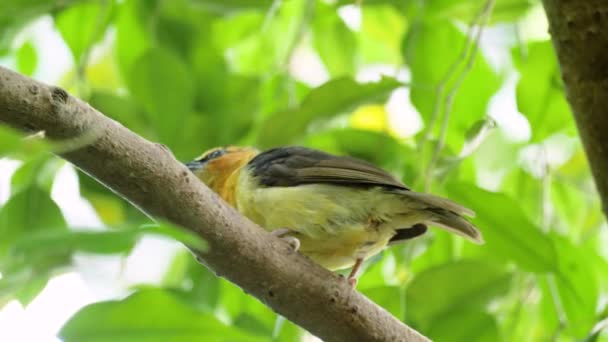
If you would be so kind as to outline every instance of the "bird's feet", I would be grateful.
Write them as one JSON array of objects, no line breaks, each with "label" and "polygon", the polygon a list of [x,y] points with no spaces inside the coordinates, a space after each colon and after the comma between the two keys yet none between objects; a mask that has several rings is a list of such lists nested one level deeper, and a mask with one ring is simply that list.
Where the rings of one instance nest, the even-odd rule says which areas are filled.
[{"label": "bird's feet", "polygon": [[281,228],[279,229],[273,230],[270,234],[283,240],[287,242],[290,246],[293,252],[295,252],[299,250],[300,246],[300,242],[297,238],[292,236],[288,236],[288,234],[293,233],[294,233],[294,231],[288,228]]},{"label": "bird's feet", "polygon": [[363,260],[363,258],[357,258],[347,279],[348,282],[351,287],[354,288],[356,287],[358,279],[357,278],[357,274],[362,264]]}]

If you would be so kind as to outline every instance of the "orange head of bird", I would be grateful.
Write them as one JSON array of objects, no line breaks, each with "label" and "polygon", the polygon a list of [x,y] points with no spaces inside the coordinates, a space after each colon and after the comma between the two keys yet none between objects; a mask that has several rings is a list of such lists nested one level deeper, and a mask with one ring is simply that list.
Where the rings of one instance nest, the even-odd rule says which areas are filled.
[{"label": "orange head of bird", "polygon": [[246,164],[260,152],[252,147],[240,147],[230,146],[228,147],[221,147],[210,149],[194,160],[185,165],[203,182],[227,201],[232,204],[237,178],[240,171]]}]

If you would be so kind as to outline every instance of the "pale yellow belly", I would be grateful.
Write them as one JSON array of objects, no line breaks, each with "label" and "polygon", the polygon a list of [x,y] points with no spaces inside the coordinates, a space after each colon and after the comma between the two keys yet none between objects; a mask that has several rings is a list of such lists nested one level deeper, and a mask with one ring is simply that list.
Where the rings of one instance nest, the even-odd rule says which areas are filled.
[{"label": "pale yellow belly", "polygon": [[346,228],[347,233],[327,237],[326,239],[313,239],[299,234],[295,235],[301,242],[300,252],[307,256],[322,266],[332,270],[336,270],[351,267],[358,258],[366,259],[382,251],[393,234],[393,231],[386,230],[382,232],[376,231],[370,231],[370,229],[360,229]]},{"label": "pale yellow belly", "polygon": [[300,252],[326,268],[334,270],[352,266],[358,258],[368,258],[380,252],[394,234],[395,225],[391,224],[392,218],[390,214],[398,204],[392,200],[393,196],[379,189],[362,189],[322,184],[304,185],[292,187],[278,187],[262,188],[255,185],[251,179],[244,175],[240,180],[236,197],[236,206],[240,212],[264,228],[270,231],[282,228],[293,230],[295,235],[301,242]]}]

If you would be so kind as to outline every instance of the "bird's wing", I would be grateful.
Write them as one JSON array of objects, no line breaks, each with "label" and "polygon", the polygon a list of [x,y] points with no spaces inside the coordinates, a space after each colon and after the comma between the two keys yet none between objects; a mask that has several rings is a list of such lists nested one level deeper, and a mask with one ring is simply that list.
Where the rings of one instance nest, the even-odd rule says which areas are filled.
[{"label": "bird's wing", "polygon": [[404,184],[387,172],[367,162],[355,158],[335,156],[327,153],[302,147],[281,147],[262,152],[250,161],[248,165],[253,173],[264,186],[283,186],[287,187],[305,184],[321,183],[345,185],[372,186],[382,186],[394,189],[409,190]]}]

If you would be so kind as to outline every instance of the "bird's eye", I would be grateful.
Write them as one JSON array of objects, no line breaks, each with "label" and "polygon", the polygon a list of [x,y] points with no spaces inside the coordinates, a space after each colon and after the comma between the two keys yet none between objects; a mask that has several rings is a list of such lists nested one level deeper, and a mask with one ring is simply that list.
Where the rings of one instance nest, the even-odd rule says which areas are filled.
[{"label": "bird's eye", "polygon": [[202,162],[207,162],[211,160],[219,157],[225,154],[225,150],[223,149],[218,149],[209,153],[202,158],[197,161]]}]

